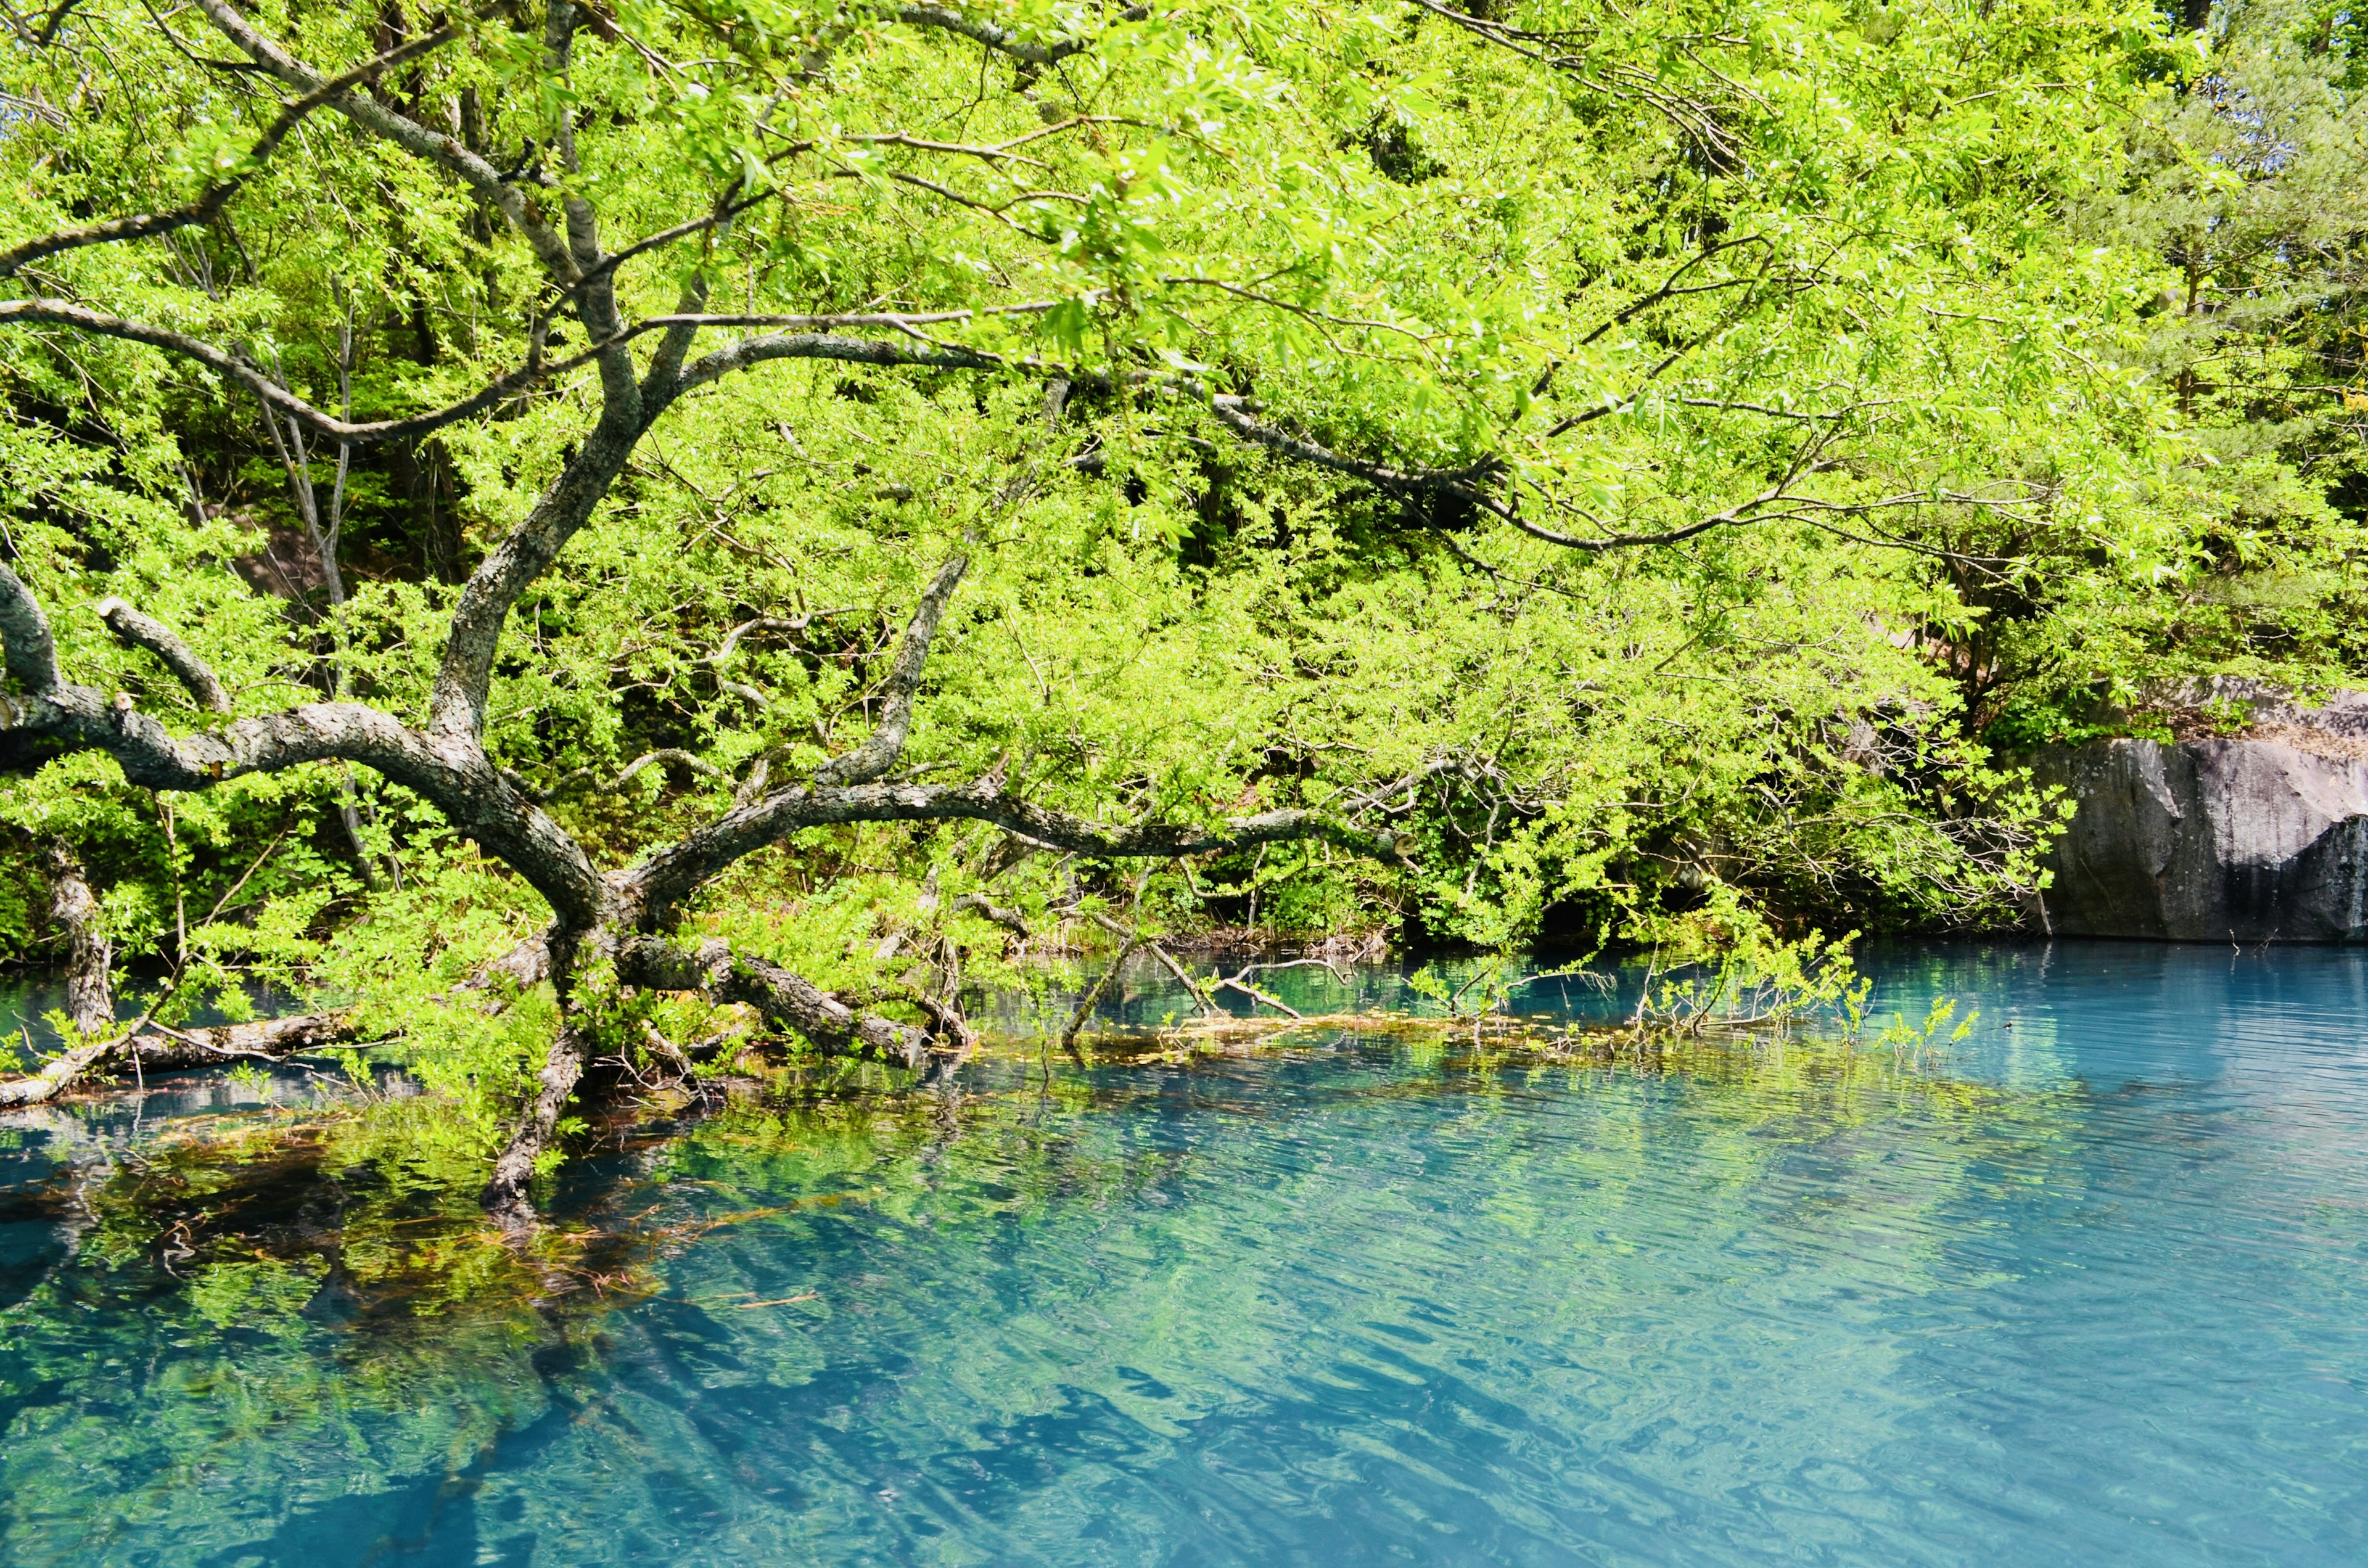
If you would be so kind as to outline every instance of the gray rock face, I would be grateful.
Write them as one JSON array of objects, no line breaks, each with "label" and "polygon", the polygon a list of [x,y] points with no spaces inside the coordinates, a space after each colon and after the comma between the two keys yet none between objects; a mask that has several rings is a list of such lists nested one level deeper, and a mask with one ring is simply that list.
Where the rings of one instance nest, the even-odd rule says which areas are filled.
[{"label": "gray rock face", "polygon": [[2040,760],[2039,777],[2068,787],[2079,811],[2053,854],[2054,884],[2044,894],[2044,923],[2055,934],[2181,940],[2340,942],[2368,939],[2368,759],[2353,755],[2368,730],[2368,697],[2346,692],[2322,710],[2256,704],[2261,718],[2251,739],[2199,739],[2169,744],[2127,739],[2094,742]]}]

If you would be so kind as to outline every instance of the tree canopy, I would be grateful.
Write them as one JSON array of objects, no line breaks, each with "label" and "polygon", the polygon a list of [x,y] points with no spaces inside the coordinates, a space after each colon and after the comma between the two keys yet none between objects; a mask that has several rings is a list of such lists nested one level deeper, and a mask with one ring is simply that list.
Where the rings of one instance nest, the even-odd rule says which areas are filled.
[{"label": "tree canopy", "polygon": [[1489,3],[896,6],[666,0],[453,8],[64,1],[11,24],[0,106],[0,428],[1,812],[12,869],[0,943],[145,976],[148,1047],[85,996],[80,1046],[18,1096],[119,1062],[268,1048],[183,1028],[200,1001],[242,1010],[257,981],[341,1001],[347,1031],[399,1041],[495,1169],[490,1200],[518,1218],[579,1096],[697,1055],[671,1040],[704,1005],[739,1002],[808,1048],[931,1068],[969,1045],[962,1004],[1073,926],[1123,937],[1198,922],[1307,936],[1377,928],[1504,949],[1557,936],[1717,945],[1762,928],[1978,928],[2021,918],[2059,811],[2016,767],[2031,746],[2152,724],[2179,678],[2228,672],[2323,687],[2358,664],[2360,87],[2349,13],[2267,0],[2193,17],[2128,4]]}]

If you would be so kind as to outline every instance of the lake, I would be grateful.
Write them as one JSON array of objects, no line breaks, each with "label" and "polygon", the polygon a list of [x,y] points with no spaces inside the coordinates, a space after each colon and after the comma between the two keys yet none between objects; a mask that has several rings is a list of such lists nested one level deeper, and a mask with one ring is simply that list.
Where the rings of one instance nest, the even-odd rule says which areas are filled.
[{"label": "lake", "polygon": [[[868,1089],[621,1132],[566,1176],[556,1227],[618,1233],[526,1266],[450,1233],[457,1197],[436,1167],[296,1153],[257,1172],[185,1152],[189,1131],[299,1126],[328,1080],[170,1086],[147,1100],[0,1119],[0,1561],[11,1564],[2356,1564],[2368,1559],[2368,951],[2054,945],[1877,949],[1878,1007],[1919,1017],[1936,994],[1981,1008],[1974,1032],[1932,1060],[1836,1059],[1805,1046],[1704,1057],[1678,1071],[1531,1062],[1378,1034],[1314,1033],[1253,1054],[1186,1062],[980,1063],[948,1096]],[[1532,1013],[1618,1005],[1557,981],[1522,994]],[[1291,971],[1292,997],[1329,1006],[1320,971]],[[1174,1001],[1148,989],[1123,1007],[1154,1017]],[[1372,970],[1357,989],[1386,998],[1395,972]]]}]

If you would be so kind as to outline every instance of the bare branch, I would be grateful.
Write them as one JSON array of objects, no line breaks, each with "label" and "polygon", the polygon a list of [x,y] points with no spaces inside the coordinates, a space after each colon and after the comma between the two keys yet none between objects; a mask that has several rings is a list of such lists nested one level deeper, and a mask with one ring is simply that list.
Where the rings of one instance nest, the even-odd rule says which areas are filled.
[{"label": "bare branch", "polygon": [[1452,494],[1503,519],[1519,523],[1513,509],[1477,486],[1500,468],[1500,460],[1491,456],[1462,468],[1448,470],[1406,470],[1345,455],[1253,417],[1247,400],[1236,396],[1212,393],[1192,381],[1181,379],[1169,383],[1173,389],[1205,401],[1212,415],[1239,437],[1298,460],[1362,480],[1383,490],[1400,494],[1421,493]]},{"label": "bare branch", "polygon": [[1757,281],[1756,278],[1729,278],[1708,284],[1680,287],[1680,282],[1690,272],[1724,252],[1748,246],[1768,246],[1768,240],[1756,233],[1713,241],[1688,257],[1659,285],[1604,320],[1577,341],[1580,347],[1592,343],[1605,334],[1660,302],[1685,294],[1719,291]]},{"label": "bare branch", "polygon": [[227,715],[233,710],[230,694],[210,666],[167,626],[136,609],[120,597],[108,597],[96,607],[97,614],[123,642],[148,650],[168,667],[199,706],[213,712]]},{"label": "bare branch", "polygon": [[[671,764],[710,778],[723,779],[729,777],[723,769],[686,750],[668,747],[647,752],[626,766],[600,786],[603,793],[614,794],[649,767]],[[597,769],[586,767],[571,770],[538,797],[545,802],[578,784],[597,777]]]},{"label": "bare branch", "polygon": [[[1214,1017],[1220,1010],[1208,992],[1160,941],[1138,929],[1132,930],[1100,912],[1088,912],[1088,918],[1107,932],[1128,942],[1130,949],[1147,950],[1182,984],[1204,1016]],[[957,899],[956,907],[961,907],[962,901]],[[1019,934],[1024,937],[1026,933],[1023,927]]]},{"label": "bare branch", "polygon": [[1513,511],[1504,515],[1515,527],[1537,539],[1565,548],[1592,552],[1672,544],[1728,526],[1782,520],[1839,507],[1796,495],[1792,487],[1804,477],[1831,471],[1837,464],[1823,460],[1822,453],[1840,434],[1839,425],[1832,424],[1812,431],[1794,453],[1780,478],[1761,493],[1689,525],[1649,534],[1605,533],[1598,537],[1566,535],[1532,523]]},{"label": "bare branch", "polygon": [[952,346],[846,337],[829,334],[776,334],[744,340],[702,357],[684,369],[674,390],[677,394],[771,359],[809,358],[890,367],[900,366],[966,369],[1041,369],[1063,374],[1053,367],[1038,367],[1032,362],[1015,362],[987,352]]},{"label": "bare branch", "polygon": [[325,1012],[200,1028],[174,1028],[147,1020],[128,1035],[106,1035],[70,1049],[35,1073],[0,1081],[0,1108],[39,1104],[86,1084],[98,1075],[132,1064],[146,1072],[215,1065],[238,1061],[275,1061],[353,1041],[359,1032],[349,1013]]},{"label": "bare branch", "polygon": [[0,324],[17,322],[54,324],[104,336],[147,345],[193,359],[246,387],[269,406],[332,439],[358,444],[411,440],[491,409],[527,390],[545,377],[594,358],[611,346],[604,343],[569,360],[548,366],[541,364],[539,337],[525,366],[499,377],[471,397],[440,410],[396,420],[352,424],[319,410],[238,357],[212,344],[181,332],[104,314],[63,299],[37,298],[0,301]]},{"label": "bare branch", "polygon": [[1137,933],[1130,936],[1120,950],[1091,985],[1083,992],[1058,1036],[1060,1047],[1075,1055],[1076,1038],[1126,963],[1144,944],[1144,937]]},{"label": "bare branch", "polygon": [[803,631],[815,620],[848,613],[845,610],[833,609],[809,612],[793,617],[757,616],[733,627],[716,650],[698,662],[709,665],[721,665],[732,655],[743,639],[752,632],[768,633]]},{"label": "bare branch", "polygon": [[[357,125],[455,175],[492,203],[527,241],[553,279],[566,286],[577,282],[580,272],[565,234],[541,217],[521,190],[486,161],[449,134],[428,130],[368,96],[347,91],[332,95],[325,102]],[[215,28],[267,72],[301,91],[310,93],[323,85],[325,79],[256,29],[225,0],[195,0]]]},{"label": "bare branch", "polygon": [[1253,970],[1246,969],[1234,976],[1219,979],[1212,989],[1230,989],[1237,991],[1252,999],[1254,1003],[1262,1002],[1295,1019],[1304,1018],[1304,1014],[1273,995],[1249,983],[1247,978]]},{"label": "bare branch", "polygon": [[1024,917],[1019,908],[996,905],[985,893],[971,892],[957,896],[947,907],[950,916],[974,912],[993,923],[1005,927],[1025,941],[1030,935]]}]

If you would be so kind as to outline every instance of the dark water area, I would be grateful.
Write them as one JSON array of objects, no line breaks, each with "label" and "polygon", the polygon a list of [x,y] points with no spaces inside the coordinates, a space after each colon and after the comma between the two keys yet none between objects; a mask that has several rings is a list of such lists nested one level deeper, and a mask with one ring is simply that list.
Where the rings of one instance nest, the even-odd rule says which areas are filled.
[{"label": "dark water area", "polygon": [[[608,1277],[580,1266],[539,1300],[461,1288],[376,1300],[355,1285],[407,1217],[325,1251],[207,1248],[205,1219],[263,1200],[226,1177],[162,1236],[108,1200],[188,1128],[291,1118],[318,1085],[198,1081],[141,1107],[0,1117],[0,1563],[47,1564],[2355,1564],[2368,1560],[2368,952],[2062,945],[1878,951],[1878,1008],[1920,1017],[1935,994],[1980,1006],[1978,1027],[1934,1064],[1841,1063],[1802,1044],[1657,1072],[1495,1058],[1378,1032],[1302,1035],[1280,1049],[1193,1062],[975,1064],[956,1096],[883,1090],[791,1106],[737,1106],[597,1157],[570,1174],[562,1207],[637,1216],[661,1238]],[[1603,1014],[1620,1001],[1552,982],[1520,995],[1526,1009]],[[1176,1009],[1148,978],[1123,1006],[1142,1023]],[[1343,1006],[1315,973],[1292,971],[1293,1005]],[[382,1173],[334,1187],[351,1207],[401,1185]],[[1378,970],[1334,990],[1387,1001],[1401,983]],[[291,1201],[280,1235],[330,1234]]]}]

